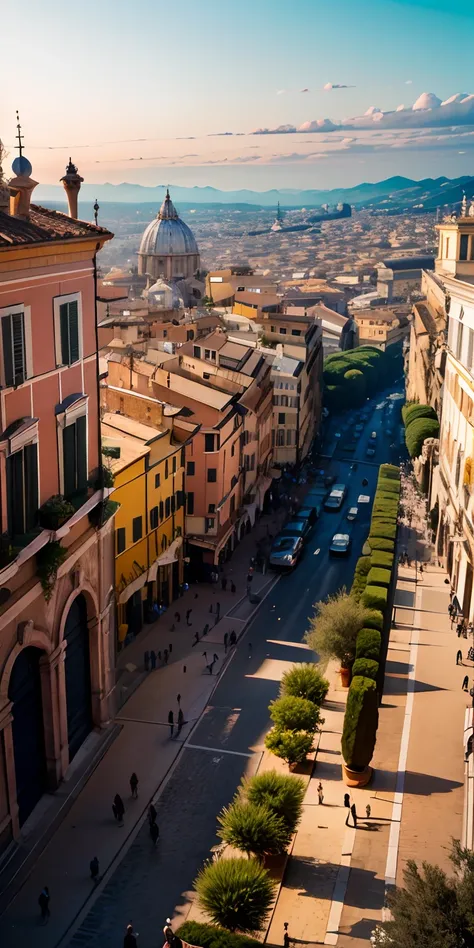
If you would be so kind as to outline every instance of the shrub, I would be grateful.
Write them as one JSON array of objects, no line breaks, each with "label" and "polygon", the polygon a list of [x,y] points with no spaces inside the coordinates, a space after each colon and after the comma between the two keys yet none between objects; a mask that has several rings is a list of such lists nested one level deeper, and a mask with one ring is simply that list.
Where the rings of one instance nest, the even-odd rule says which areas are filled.
[{"label": "shrub", "polygon": [[363,373],[358,369],[349,369],[344,375],[344,380],[347,386],[347,395],[353,405],[360,405],[364,400],[366,396],[366,381]]},{"label": "shrub", "polygon": [[395,545],[394,541],[386,539],[386,538],[369,535],[368,542],[372,551],[379,550],[393,553]]},{"label": "shrub", "polygon": [[380,567],[391,570],[393,568],[394,560],[394,555],[395,554],[383,551],[378,551],[374,550],[371,556],[372,567]]},{"label": "shrub", "polygon": [[356,660],[361,659],[370,659],[375,661],[379,661],[381,649],[381,633],[378,629],[364,628],[358,634],[356,646]]},{"label": "shrub", "polygon": [[296,664],[290,669],[283,673],[281,684],[281,694],[304,698],[312,702],[320,708],[327,694],[329,687],[329,682],[323,676],[316,665],[309,663]]},{"label": "shrub", "polygon": [[274,894],[274,885],[268,873],[257,860],[240,858],[220,860],[207,865],[200,871],[194,883],[200,904],[214,922],[232,932],[237,930],[244,932],[261,931],[269,913]]},{"label": "shrub", "polygon": [[355,574],[359,574],[367,577],[371,567],[371,560],[370,556],[360,556],[356,564],[355,570]]},{"label": "shrub", "polygon": [[335,657],[344,665],[350,664],[355,654],[355,642],[358,631],[364,626],[364,610],[356,600],[342,589],[339,593],[323,602],[316,603],[316,614],[310,621],[311,627],[306,637],[309,644],[319,654]]},{"label": "shrub", "polygon": [[261,857],[267,854],[280,854],[285,852],[291,835],[284,821],[265,805],[258,805],[237,799],[228,807],[224,808],[218,818],[218,836],[228,844],[246,853]]},{"label": "shrub", "polygon": [[187,921],[177,929],[175,934],[182,940],[189,944],[202,946],[202,948],[261,948],[261,942],[247,936],[229,932],[229,931],[211,924],[202,923],[191,921]]},{"label": "shrub", "polygon": [[430,405],[417,404],[408,404],[403,407],[401,412],[403,421],[405,426],[406,427],[418,418],[424,418],[437,419],[437,415],[434,409]]},{"label": "shrub", "polygon": [[282,819],[289,833],[293,833],[301,819],[303,801],[305,793],[305,783],[297,777],[272,771],[266,771],[251,778],[243,784],[241,793],[253,804],[266,806]]},{"label": "shrub", "polygon": [[367,576],[371,567],[371,560],[370,556],[361,556],[357,562],[355,569],[353,583],[351,589],[351,594],[359,602],[361,594],[364,590],[367,583]]},{"label": "shrub", "polygon": [[400,483],[400,472],[399,468],[395,465],[385,463],[380,465],[379,472],[379,476],[390,478],[396,480]]},{"label": "shrub", "polygon": [[388,590],[380,586],[368,585],[367,586],[361,597],[362,604],[368,608],[373,608],[382,611],[386,608],[388,597]]},{"label": "shrub", "polygon": [[361,676],[355,676],[352,680],[347,699],[342,738],[342,752],[345,763],[348,767],[357,771],[364,770],[369,764],[372,758],[374,750],[378,723],[378,702],[375,681]]},{"label": "shrub", "polygon": [[379,668],[379,662],[375,660],[361,657],[355,660],[352,671],[353,677],[360,676],[376,680]]},{"label": "shrub", "polygon": [[399,497],[400,491],[400,486],[399,482],[392,478],[384,476],[379,476],[377,487],[377,491],[383,491],[386,493],[394,495]]},{"label": "shrub", "polygon": [[374,609],[366,609],[364,617],[364,628],[369,629],[376,629],[381,633],[383,629],[384,621],[383,615],[381,611]]},{"label": "shrub", "polygon": [[396,536],[397,528],[396,522],[385,520],[381,520],[377,518],[371,522],[370,531],[370,536],[377,537],[394,541]]},{"label": "shrub", "polygon": [[391,572],[385,568],[372,567],[368,576],[367,581],[367,585],[372,585],[384,587],[388,587],[390,584],[391,576]]},{"label": "shrub", "polygon": [[279,698],[271,702],[269,707],[271,720],[278,729],[284,730],[307,731],[311,733],[315,732],[320,722],[320,709],[312,702],[303,698],[287,695]]},{"label": "shrub", "polygon": [[278,757],[286,761],[289,765],[301,763],[305,760],[308,754],[312,750],[313,744],[313,735],[305,731],[283,730],[273,727],[266,736],[265,741],[265,746]]},{"label": "shrub", "polygon": [[420,455],[424,441],[428,438],[438,438],[439,434],[439,423],[437,419],[421,418],[412,422],[408,426],[405,431],[405,437],[407,448],[411,457],[414,458]]}]

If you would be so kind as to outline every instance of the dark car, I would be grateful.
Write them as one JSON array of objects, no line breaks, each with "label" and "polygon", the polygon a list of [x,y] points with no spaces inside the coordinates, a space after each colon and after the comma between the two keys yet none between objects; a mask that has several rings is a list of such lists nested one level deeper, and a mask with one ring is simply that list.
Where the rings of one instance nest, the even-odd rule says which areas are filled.
[{"label": "dark car", "polygon": [[330,555],[348,555],[351,547],[351,537],[347,534],[338,533],[333,536],[329,549]]},{"label": "dark car", "polygon": [[295,518],[307,520],[312,527],[315,524],[318,518],[319,514],[317,507],[301,505],[296,511]]},{"label": "dark car", "polygon": [[344,501],[347,491],[347,487],[343,484],[335,484],[329,495],[324,502],[324,509],[332,511],[336,511],[340,509]]},{"label": "dark car", "polygon": [[294,535],[302,536],[304,540],[307,540],[312,530],[312,526],[308,520],[303,518],[294,518],[287,523],[280,532],[279,536],[296,536]]},{"label": "dark car", "polygon": [[336,475],[326,475],[324,478],[324,486],[327,488],[331,487],[336,481]]},{"label": "dark car", "polygon": [[356,435],[361,434],[364,428],[364,424],[362,423],[360,423],[356,425],[354,429],[354,432]]},{"label": "dark car", "polygon": [[366,456],[369,457],[374,457],[376,453],[375,449],[373,446],[369,445],[366,450]]},{"label": "dark car", "polygon": [[297,563],[301,555],[303,546],[303,540],[301,536],[284,536],[280,534],[275,538],[271,549],[269,561],[271,566],[275,569],[281,568],[286,569],[292,569]]}]

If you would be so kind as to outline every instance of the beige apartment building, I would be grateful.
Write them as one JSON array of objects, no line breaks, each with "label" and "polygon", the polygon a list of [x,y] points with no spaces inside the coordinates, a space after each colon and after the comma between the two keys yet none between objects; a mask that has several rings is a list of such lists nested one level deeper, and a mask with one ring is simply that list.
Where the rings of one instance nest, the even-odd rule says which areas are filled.
[{"label": "beige apartment building", "polygon": [[390,345],[401,342],[407,337],[410,331],[410,325],[405,310],[397,310],[381,308],[375,308],[352,312],[357,325],[360,345],[371,345],[384,350]]},{"label": "beige apartment building", "polygon": [[273,442],[274,462],[279,465],[301,463],[307,456],[313,440],[319,429],[322,410],[322,371],[323,359],[322,328],[314,319],[283,316],[270,320],[270,338],[284,340],[296,326],[301,336],[290,335],[288,341],[278,343],[272,365],[273,399]]}]

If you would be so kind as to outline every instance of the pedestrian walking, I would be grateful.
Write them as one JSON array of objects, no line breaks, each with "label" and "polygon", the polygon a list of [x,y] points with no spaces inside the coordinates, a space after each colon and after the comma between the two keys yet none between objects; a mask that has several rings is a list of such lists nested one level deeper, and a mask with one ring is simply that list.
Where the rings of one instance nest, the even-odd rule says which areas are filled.
[{"label": "pedestrian walking", "polygon": [[214,652],[213,657],[213,662],[217,662],[219,659],[219,657],[216,652],[215,654]]},{"label": "pedestrian walking", "polygon": [[159,829],[157,823],[154,821],[150,823],[149,831],[154,846],[155,848],[159,837]]},{"label": "pedestrian walking", "polygon": [[350,810],[353,820],[353,824],[356,829],[357,827],[357,820],[356,805],[354,802],[351,806]]},{"label": "pedestrian walking", "polygon": [[210,614],[214,613],[213,612],[213,606],[212,602],[211,602],[209,610]]},{"label": "pedestrian walking", "polygon": [[132,798],[137,799],[138,795],[138,782],[139,784],[138,778],[135,772],[133,772],[130,778],[130,782],[131,794]]},{"label": "pedestrian walking", "polygon": [[164,651],[164,664],[167,665],[168,663],[169,654],[168,649],[165,648]]},{"label": "pedestrian walking", "polygon": [[177,697],[177,701],[178,707],[180,707],[181,701],[181,694],[178,694]]},{"label": "pedestrian walking", "polygon": [[210,675],[213,675],[213,669],[215,662],[213,661],[207,665],[208,670]]},{"label": "pedestrian walking", "polygon": [[157,813],[156,808],[155,808],[153,803],[150,803],[150,805],[148,809],[148,820],[150,824],[156,821]]},{"label": "pedestrian walking", "polygon": [[168,648],[169,654],[171,655],[173,648],[173,644],[171,643],[169,643]]},{"label": "pedestrian walking", "polygon": [[460,649],[457,651],[456,658],[456,665],[463,664],[462,659],[462,653]]},{"label": "pedestrian walking", "polygon": [[209,630],[209,625],[208,623],[204,626],[203,633],[203,637],[204,637],[208,634]]},{"label": "pedestrian walking", "polygon": [[248,644],[248,658],[250,659],[252,656],[252,644],[250,641]]},{"label": "pedestrian walking", "polygon": [[199,633],[197,629],[196,631],[195,629],[193,646],[199,642]]},{"label": "pedestrian walking", "polygon": [[221,587],[223,591],[226,591],[227,585],[227,579],[224,574],[221,579]]},{"label": "pedestrian walking", "polygon": [[40,907],[42,921],[46,921],[50,916],[50,910],[49,906],[50,902],[50,896],[49,889],[46,885],[41,892],[38,899],[38,903]]},{"label": "pedestrian walking", "polygon": [[463,680],[462,686],[462,690],[467,691],[468,689],[468,684],[469,680],[468,675],[466,675]]},{"label": "pedestrian walking", "polygon": [[419,571],[421,576],[423,576],[424,568],[423,569],[423,564],[424,563],[420,562],[419,567]]},{"label": "pedestrian walking", "polygon": [[156,669],[156,663],[157,659],[156,658],[156,654],[154,650],[150,650],[150,661],[151,669],[154,670]]},{"label": "pedestrian walking", "polygon": [[180,617],[181,619],[180,612],[178,611],[176,611],[174,615],[175,620],[178,624],[180,621]]},{"label": "pedestrian walking", "polygon": [[99,861],[96,855],[90,862],[90,875],[93,882],[97,883],[99,875]]},{"label": "pedestrian walking", "polygon": [[179,735],[182,729],[182,727],[184,723],[184,716],[183,712],[181,708],[179,708],[177,722],[177,734]]},{"label": "pedestrian walking", "polygon": [[348,812],[346,818],[345,825],[348,825],[349,816],[350,814],[350,797],[349,793],[345,793],[344,796],[344,807],[347,808]]},{"label": "pedestrian walking", "polygon": [[231,591],[234,595],[236,591],[236,587],[233,581],[231,581]]},{"label": "pedestrian walking", "polygon": [[186,612],[186,622],[187,626],[189,626],[193,624],[189,621],[191,615],[192,609],[188,609]]},{"label": "pedestrian walking", "polygon": [[226,633],[224,634],[223,645],[224,643],[225,655],[227,651],[228,641],[228,633]]},{"label": "pedestrian walking", "polygon": [[452,621],[454,610],[453,604],[450,602],[448,606],[448,615]]},{"label": "pedestrian walking", "polygon": [[202,653],[205,660],[207,666],[207,651],[205,651]]},{"label": "pedestrian walking", "polygon": [[216,605],[216,609],[217,621],[220,617],[220,602],[217,602]]},{"label": "pedestrian walking", "polygon": [[132,924],[130,922],[127,926],[123,944],[123,948],[137,948],[137,933],[134,933]]},{"label": "pedestrian walking", "polygon": [[370,819],[371,813],[371,806],[372,805],[368,804],[366,806],[366,813],[367,819]]},{"label": "pedestrian walking", "polygon": [[290,937],[288,931],[288,922],[285,922],[284,925],[283,946],[283,948],[289,948],[290,944]]},{"label": "pedestrian walking", "polygon": [[114,796],[114,805],[115,807],[114,814],[116,814],[116,818],[119,825],[123,825],[123,821],[125,809],[122,799],[118,793]]},{"label": "pedestrian walking", "polygon": [[149,668],[150,659],[150,655],[148,650],[147,649],[144,653],[144,667],[146,672],[148,672]]},{"label": "pedestrian walking", "polygon": [[232,630],[230,634],[230,646],[235,646],[237,639],[235,630]]},{"label": "pedestrian walking", "polygon": [[168,716],[168,723],[170,727],[170,737],[173,737],[174,729],[174,715],[172,710],[170,710]]},{"label": "pedestrian walking", "polygon": [[319,782],[317,789],[319,805],[323,805],[324,801],[324,794],[323,787],[321,782]]}]

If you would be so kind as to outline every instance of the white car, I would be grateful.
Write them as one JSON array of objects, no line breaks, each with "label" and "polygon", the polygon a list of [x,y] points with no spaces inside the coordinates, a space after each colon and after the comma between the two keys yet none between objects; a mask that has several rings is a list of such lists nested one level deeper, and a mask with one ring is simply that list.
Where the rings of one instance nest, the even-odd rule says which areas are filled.
[{"label": "white car", "polygon": [[358,513],[358,506],[354,506],[349,508],[346,515],[346,518],[348,521],[352,521],[356,520]]}]

